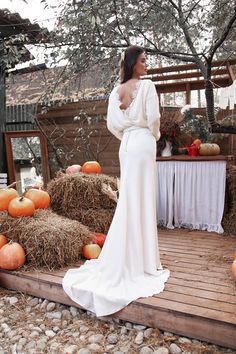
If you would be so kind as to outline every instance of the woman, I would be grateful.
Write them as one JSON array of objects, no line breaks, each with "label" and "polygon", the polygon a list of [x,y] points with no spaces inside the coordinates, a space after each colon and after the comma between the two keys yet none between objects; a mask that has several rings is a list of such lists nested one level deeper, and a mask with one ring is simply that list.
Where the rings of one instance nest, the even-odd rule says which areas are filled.
[{"label": "woman", "polygon": [[93,312],[98,316],[105,316],[118,311],[137,298],[149,296],[163,291],[165,282],[169,276],[169,270],[163,270],[160,261],[157,239],[156,204],[156,166],[155,162],[156,152],[156,140],[160,138],[159,127],[159,105],[155,87],[151,80],[140,80],[141,75],[145,75],[147,71],[145,54],[143,48],[136,46],[126,48],[121,61],[121,84],[112,90],[109,100],[107,122],[107,127],[121,142],[119,153],[121,172],[119,198],[114,216],[101,253],[98,259],[87,261],[78,269],[72,269],[67,272],[63,280],[63,287],[66,293],[76,302],[85,308]]}]

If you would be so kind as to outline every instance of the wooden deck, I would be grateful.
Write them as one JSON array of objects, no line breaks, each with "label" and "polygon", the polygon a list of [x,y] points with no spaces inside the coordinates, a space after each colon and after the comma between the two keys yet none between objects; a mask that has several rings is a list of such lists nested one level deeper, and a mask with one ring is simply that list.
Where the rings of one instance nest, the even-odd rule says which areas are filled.
[{"label": "wooden deck", "polygon": [[[231,348],[236,349],[236,284],[231,277],[230,271],[233,253],[236,249],[236,238],[205,232],[182,230],[159,230],[159,240],[161,256],[163,265],[169,268],[171,272],[171,276],[166,284],[165,291],[157,296],[142,298],[132,303],[113,316],[130,322],[138,323],[213,343]],[[0,270],[0,286],[69,305],[79,306],[72,302],[63,291],[61,284],[65,270],[50,272],[33,272],[23,271],[11,272]]]}]

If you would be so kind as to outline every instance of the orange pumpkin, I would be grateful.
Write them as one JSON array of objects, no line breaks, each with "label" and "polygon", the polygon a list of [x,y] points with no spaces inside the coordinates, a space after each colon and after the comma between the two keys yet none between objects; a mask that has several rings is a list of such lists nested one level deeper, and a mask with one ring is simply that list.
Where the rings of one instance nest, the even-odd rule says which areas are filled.
[{"label": "orange pumpkin", "polygon": [[98,258],[99,254],[100,254],[101,250],[100,246],[96,244],[88,244],[83,247],[83,254],[84,258],[89,259],[94,259]]},{"label": "orange pumpkin", "polygon": [[15,217],[31,216],[33,215],[35,211],[35,207],[33,202],[29,199],[24,197],[19,197],[11,200],[8,206],[8,212],[10,216]]},{"label": "orange pumpkin", "polygon": [[203,142],[199,139],[195,139],[193,142],[193,144],[199,148],[202,143]]},{"label": "orange pumpkin", "polygon": [[5,235],[1,234],[0,235],[0,250],[6,243],[7,245],[8,241]]},{"label": "orange pumpkin", "polygon": [[8,206],[10,202],[13,198],[19,197],[19,195],[17,191],[13,188],[8,188],[4,189],[0,189],[0,211],[4,211],[8,209]]},{"label": "orange pumpkin", "polygon": [[231,270],[232,272],[233,277],[236,281],[236,259],[235,259],[232,264]]},{"label": "orange pumpkin", "polygon": [[82,167],[82,172],[85,173],[89,173],[87,174],[92,173],[97,174],[101,173],[101,168],[100,164],[96,161],[88,161],[84,163]]},{"label": "orange pumpkin", "polygon": [[0,249],[0,268],[7,270],[15,270],[19,268],[24,264],[26,259],[24,250],[20,244],[16,242],[9,242]]},{"label": "orange pumpkin", "polygon": [[50,196],[47,192],[40,189],[31,188],[25,193],[25,197],[28,198],[34,203],[35,209],[45,209],[49,207],[50,203]]},{"label": "orange pumpkin", "polygon": [[106,234],[100,233],[95,233],[93,238],[93,242],[97,244],[101,247],[103,247],[104,243],[106,239]]}]

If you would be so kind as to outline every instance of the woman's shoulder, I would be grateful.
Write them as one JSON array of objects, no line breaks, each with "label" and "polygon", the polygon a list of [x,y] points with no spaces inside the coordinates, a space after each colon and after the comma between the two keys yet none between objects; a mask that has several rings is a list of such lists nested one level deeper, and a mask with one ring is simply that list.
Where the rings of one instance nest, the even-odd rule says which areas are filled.
[{"label": "woman's shoulder", "polygon": [[150,86],[154,86],[154,82],[150,79],[143,79],[141,80],[145,86],[149,87]]}]

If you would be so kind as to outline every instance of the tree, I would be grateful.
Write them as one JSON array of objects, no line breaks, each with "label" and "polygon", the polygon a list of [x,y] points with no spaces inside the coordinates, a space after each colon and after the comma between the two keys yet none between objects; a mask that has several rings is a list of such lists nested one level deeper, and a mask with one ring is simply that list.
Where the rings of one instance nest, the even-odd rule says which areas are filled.
[{"label": "tree", "polygon": [[114,65],[114,59],[121,50],[131,44],[139,44],[143,46],[148,54],[155,58],[159,55],[178,62],[185,62],[196,63],[204,78],[205,82],[206,111],[209,124],[213,132],[230,133],[236,133],[236,127],[219,125],[216,121],[214,111],[213,85],[211,80],[212,74],[211,68],[213,59],[219,54],[223,44],[227,45],[235,36],[236,10],[236,0],[132,0],[128,2],[124,0],[68,0],[65,5],[59,17],[56,29],[54,33],[54,44],[59,50],[54,52],[55,60],[64,58],[68,60],[68,64],[75,72],[81,72],[98,63],[103,59],[108,60],[108,64]]}]

